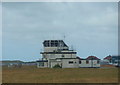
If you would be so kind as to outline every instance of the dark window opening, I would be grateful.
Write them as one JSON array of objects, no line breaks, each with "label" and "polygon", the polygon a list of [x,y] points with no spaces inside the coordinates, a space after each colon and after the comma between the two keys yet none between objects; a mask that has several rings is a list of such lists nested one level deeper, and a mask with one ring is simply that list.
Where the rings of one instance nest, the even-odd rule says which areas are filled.
[{"label": "dark window opening", "polygon": [[61,56],[64,57],[64,55]]},{"label": "dark window opening", "polygon": [[58,45],[58,43],[55,43],[56,48]]},{"label": "dark window opening", "polygon": [[73,61],[69,61],[69,64],[73,64]]},{"label": "dark window opening", "polygon": [[97,63],[98,64],[101,62],[98,60]]},{"label": "dark window opening", "polygon": [[54,47],[68,47],[64,42],[63,40],[47,40],[43,42],[44,46],[47,47],[51,47],[49,46]]},{"label": "dark window opening", "polygon": [[81,64],[81,61],[79,61],[79,64]]},{"label": "dark window opening", "polygon": [[54,47],[56,45],[53,43],[51,43],[51,47]]},{"label": "dark window opening", "polygon": [[87,59],[86,64],[89,64],[89,61]]}]

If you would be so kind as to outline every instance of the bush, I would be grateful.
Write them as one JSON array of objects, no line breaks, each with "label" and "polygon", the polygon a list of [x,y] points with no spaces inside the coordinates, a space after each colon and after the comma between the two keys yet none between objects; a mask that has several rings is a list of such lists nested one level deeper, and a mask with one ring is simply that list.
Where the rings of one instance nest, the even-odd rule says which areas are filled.
[{"label": "bush", "polygon": [[62,68],[59,64],[55,64],[57,65],[53,66],[53,68]]}]

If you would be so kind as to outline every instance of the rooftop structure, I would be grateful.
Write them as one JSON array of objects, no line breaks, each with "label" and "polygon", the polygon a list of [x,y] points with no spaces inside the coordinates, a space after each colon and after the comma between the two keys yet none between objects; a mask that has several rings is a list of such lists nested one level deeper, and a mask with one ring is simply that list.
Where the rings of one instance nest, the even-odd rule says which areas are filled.
[{"label": "rooftop structure", "polygon": [[43,43],[44,47],[69,47],[62,41],[64,40],[45,40]]}]

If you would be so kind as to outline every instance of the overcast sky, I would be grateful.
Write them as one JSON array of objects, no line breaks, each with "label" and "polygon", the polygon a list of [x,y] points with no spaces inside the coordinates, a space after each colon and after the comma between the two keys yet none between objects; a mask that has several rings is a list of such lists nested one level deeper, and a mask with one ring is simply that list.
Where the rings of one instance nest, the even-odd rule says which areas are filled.
[{"label": "overcast sky", "polygon": [[41,58],[40,51],[44,50],[43,49],[42,43],[45,39],[49,40],[50,39],[64,39],[68,46],[73,47],[73,49],[77,51],[77,56],[82,57],[80,58],[85,58],[91,55],[97,56],[98,57],[102,59],[108,55],[117,55],[118,53],[118,3],[116,2],[97,2],[99,3],[91,2],[39,2],[38,3],[32,2],[22,2],[15,3],[4,2],[2,5],[2,19],[3,31],[2,29],[3,37],[3,45],[2,54],[3,60],[15,60],[32,61]]}]

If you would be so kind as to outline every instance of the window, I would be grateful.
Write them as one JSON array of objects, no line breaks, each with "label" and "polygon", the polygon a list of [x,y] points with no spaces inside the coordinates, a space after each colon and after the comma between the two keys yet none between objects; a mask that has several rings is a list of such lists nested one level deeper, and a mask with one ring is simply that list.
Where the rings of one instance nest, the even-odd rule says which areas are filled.
[{"label": "window", "polygon": [[86,64],[89,64],[89,62],[90,61],[86,60]]},{"label": "window", "polygon": [[61,56],[64,57],[64,55]]},{"label": "window", "polygon": [[51,47],[54,47],[55,46],[53,41],[52,43],[51,41]]},{"label": "window", "polygon": [[46,41],[43,43],[45,47],[48,47],[49,45],[49,41]]},{"label": "window", "polygon": [[55,43],[56,48],[58,45],[58,43]]},{"label": "window", "polygon": [[97,62],[98,65],[100,63],[98,59]]},{"label": "window", "polygon": [[69,64],[73,64],[73,61],[69,61]]},{"label": "window", "polygon": [[79,64],[81,64],[81,61],[79,61]]}]

